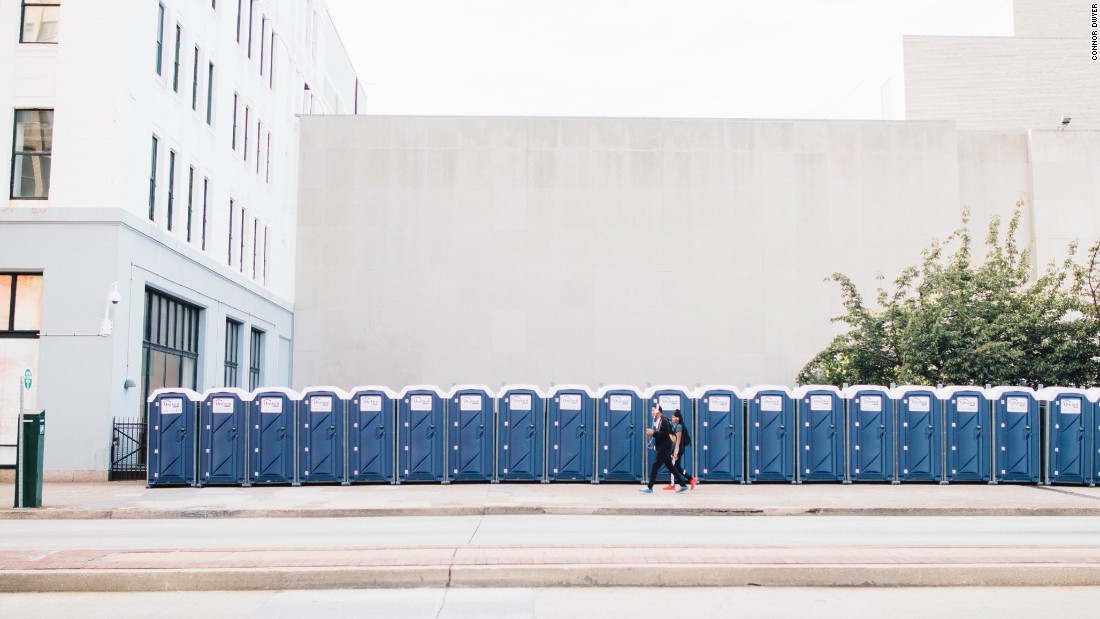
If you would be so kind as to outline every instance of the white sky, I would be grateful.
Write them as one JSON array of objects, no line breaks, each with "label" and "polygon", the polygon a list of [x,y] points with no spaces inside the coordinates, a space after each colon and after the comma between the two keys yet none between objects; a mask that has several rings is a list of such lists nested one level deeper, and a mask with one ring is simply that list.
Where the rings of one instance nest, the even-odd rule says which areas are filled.
[{"label": "white sky", "polygon": [[769,118],[880,118],[880,89],[889,65],[886,60],[899,52],[902,34],[1012,35],[1012,0],[419,0],[327,0],[330,11],[367,92],[366,114],[613,116]]}]

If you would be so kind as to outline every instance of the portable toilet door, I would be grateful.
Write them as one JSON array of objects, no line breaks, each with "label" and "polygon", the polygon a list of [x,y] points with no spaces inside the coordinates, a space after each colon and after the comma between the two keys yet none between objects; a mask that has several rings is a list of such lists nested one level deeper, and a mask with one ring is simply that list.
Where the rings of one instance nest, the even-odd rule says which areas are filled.
[{"label": "portable toilet door", "polygon": [[784,481],[795,483],[795,407],[791,392],[784,386],[757,386],[747,389],[744,395],[748,411],[748,466],[747,479],[749,483],[760,481]]},{"label": "portable toilet door", "polygon": [[1040,390],[1035,395],[1039,401],[1047,403],[1047,430],[1048,442],[1046,452],[1046,480],[1047,484],[1060,483],[1084,485],[1090,480],[1091,465],[1086,437],[1091,425],[1090,414],[1093,404],[1083,389],[1051,387]]},{"label": "portable toilet door", "polygon": [[396,409],[397,394],[384,387],[361,386],[353,388],[347,405],[348,415],[347,431],[348,477],[350,483],[368,483],[372,482],[395,483],[394,470],[396,431]]},{"label": "portable toilet door", "polygon": [[842,481],[844,477],[844,400],[839,389],[830,385],[809,385],[800,387],[794,391],[798,421],[799,455],[798,477],[799,481]]},{"label": "portable toilet door", "polygon": [[596,430],[595,413],[595,395],[587,386],[563,385],[552,388],[547,397],[547,455],[546,476],[549,481],[594,481],[594,459]]},{"label": "portable toilet door", "polygon": [[243,485],[247,477],[246,439],[247,435],[247,412],[250,394],[238,388],[209,389],[203,396],[199,411],[199,464],[198,485]]},{"label": "portable toilet door", "polygon": [[942,481],[942,457],[941,404],[934,388],[922,386],[901,386],[892,392],[897,413],[897,481]]},{"label": "portable toilet door", "polygon": [[346,405],[349,395],[341,389],[334,387],[311,387],[302,392],[298,410],[298,479],[300,483],[332,483],[347,484],[346,459]]},{"label": "portable toilet door", "polygon": [[978,481],[991,482],[990,454],[991,450],[990,438],[992,425],[989,404],[982,388],[970,386],[952,386],[941,388],[937,393],[944,406],[946,453],[945,479],[950,482],[959,481]]},{"label": "portable toilet door", "polygon": [[997,386],[985,391],[991,404],[995,428],[993,473],[995,482],[1013,481],[1040,483],[1040,420],[1038,403],[1031,387]]},{"label": "portable toilet door", "polygon": [[449,439],[451,446],[449,467],[452,481],[489,481],[493,479],[493,453],[494,407],[495,401],[488,388],[482,385],[461,385],[453,387],[448,396],[448,403]]},{"label": "portable toilet door", "polygon": [[544,445],[545,441],[545,396],[538,387],[529,385],[512,385],[503,387],[497,395],[497,409],[496,474],[498,480],[513,480],[540,481],[544,479],[545,471]]},{"label": "portable toilet door", "polygon": [[597,393],[597,409],[600,447],[597,458],[597,481],[643,481],[645,477],[645,430],[647,426],[642,399],[634,387],[617,385],[601,388]]},{"label": "portable toilet door", "polygon": [[[662,408],[664,417],[671,421],[673,412],[680,409],[685,428],[690,440],[690,445],[681,452],[680,466],[686,472],[689,479],[697,476],[695,452],[697,448],[695,443],[696,431],[694,407],[694,402],[685,387],[668,385],[647,388],[644,395],[647,405],[643,414],[648,413],[648,408],[658,403]],[[670,475],[669,484],[673,483]]]},{"label": "portable toilet door", "polygon": [[848,406],[847,428],[848,444],[848,458],[847,473],[849,481],[895,481],[894,429],[895,421],[895,406],[887,387],[872,385],[855,385],[847,388],[844,393]]},{"label": "portable toilet door", "polygon": [[398,463],[397,478],[399,483],[407,481],[446,481],[445,415],[444,411],[445,395],[435,386],[410,386],[403,389],[398,398]]},{"label": "portable toilet door", "polygon": [[1087,420],[1089,429],[1086,433],[1086,444],[1089,455],[1086,459],[1086,466],[1090,467],[1087,482],[1091,487],[1100,481],[1100,388],[1091,388],[1086,391],[1089,400],[1092,404]]},{"label": "portable toilet door", "polygon": [[697,427],[697,476],[700,481],[725,481],[744,482],[744,420],[743,401],[736,388],[729,386],[706,386],[698,388],[695,392]]},{"label": "portable toilet door", "polygon": [[203,397],[190,389],[157,389],[149,398],[147,425],[148,443],[147,486],[184,485],[196,485],[196,407]]},{"label": "portable toilet door", "polygon": [[249,408],[249,485],[264,484],[286,484],[295,482],[295,432],[296,404],[300,396],[292,390],[281,388],[265,388],[253,391]]}]

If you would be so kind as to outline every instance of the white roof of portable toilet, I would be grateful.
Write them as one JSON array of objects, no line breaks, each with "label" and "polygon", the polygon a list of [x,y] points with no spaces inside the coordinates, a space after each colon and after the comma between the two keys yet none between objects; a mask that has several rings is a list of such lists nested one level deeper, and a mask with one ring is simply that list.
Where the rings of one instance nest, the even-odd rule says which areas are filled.
[{"label": "white roof of portable toilet", "polygon": [[447,392],[446,397],[448,398],[452,397],[461,391],[484,391],[491,399],[494,393],[487,385],[479,384],[462,384],[460,385],[455,385]]},{"label": "white roof of portable toilet", "polygon": [[810,392],[813,391],[828,391],[839,397],[843,397],[841,390],[835,386],[831,385],[804,385],[796,388],[793,392],[793,397],[798,398],[802,398]]},{"label": "white roof of portable toilet", "polygon": [[148,402],[152,402],[157,397],[163,395],[172,395],[185,396],[193,401],[197,402],[202,400],[202,395],[193,390],[184,388],[159,388],[149,395]]},{"label": "white roof of portable toilet", "polygon": [[785,386],[771,385],[758,385],[747,388],[743,393],[743,399],[752,399],[761,392],[766,391],[782,391],[788,396],[793,398],[793,394],[789,388]]},{"label": "white roof of portable toilet", "polygon": [[[1093,387],[1086,390],[1087,397],[1089,397],[1092,401],[1096,402],[1100,402],[1100,388]],[[1097,447],[1100,449],[1100,446]]]},{"label": "white roof of portable toilet", "polygon": [[678,391],[682,392],[690,398],[692,398],[691,391],[682,385],[656,385],[647,388],[642,395],[644,399],[650,400],[659,391],[665,390],[670,391]]},{"label": "white roof of portable toilet", "polygon": [[1093,391],[1079,388],[1055,387],[1046,387],[1034,393],[1037,400],[1050,401],[1055,400],[1058,396],[1068,394],[1073,394],[1082,396],[1094,402],[1096,401],[1095,395],[1100,395],[1100,393],[1090,395],[1089,391]]},{"label": "white roof of portable toilet", "polygon": [[495,396],[498,398],[502,398],[507,392],[517,390],[528,390],[532,391],[541,398],[545,398],[546,397],[543,391],[538,387],[534,385],[524,384],[511,384],[502,386]]},{"label": "white roof of portable toilet", "polygon": [[619,384],[617,385],[609,385],[599,388],[594,397],[601,398],[611,391],[620,390],[625,390],[632,391],[640,396],[642,395],[636,386]]},{"label": "white roof of portable toilet", "polygon": [[923,391],[929,391],[935,394],[937,390],[936,387],[924,385],[902,385],[890,390],[890,397],[893,399],[899,399],[912,392]]},{"label": "white roof of portable toilet", "polygon": [[591,389],[591,388],[585,385],[575,384],[564,384],[562,385],[556,385],[552,386],[547,393],[547,397],[553,397],[562,391],[584,391],[590,398],[595,398],[596,394]]},{"label": "white roof of portable toilet", "polygon": [[735,387],[731,385],[703,385],[695,389],[692,396],[697,399],[702,398],[709,391],[714,391],[719,390],[731,392],[739,398],[742,398],[741,392]]},{"label": "white roof of portable toilet", "polygon": [[387,387],[383,386],[370,386],[360,385],[352,388],[349,392],[349,394],[353,395],[359,392],[370,391],[376,391],[384,393],[388,397],[395,400],[398,396],[398,394]]},{"label": "white roof of portable toilet", "polygon": [[850,399],[856,396],[859,392],[866,391],[880,391],[885,393],[890,398],[890,388],[886,386],[878,385],[858,384],[860,385],[852,385],[844,389],[842,392],[844,398]]},{"label": "white roof of portable toilet", "polygon": [[276,393],[284,395],[289,398],[295,400],[301,400],[301,395],[297,392],[288,388],[280,387],[266,387],[264,388],[258,388],[250,393],[250,399],[254,400],[261,395],[266,394]]},{"label": "white roof of portable toilet", "polygon": [[441,398],[447,397],[444,391],[441,390],[438,386],[430,385],[409,385],[402,388],[398,395],[398,398],[402,398],[406,395],[413,391],[431,391]]},{"label": "white roof of portable toilet", "polygon": [[318,392],[331,392],[336,394],[340,398],[345,400],[349,399],[350,395],[340,388],[332,386],[312,386],[304,389],[301,393],[301,397],[304,399],[307,395]]},{"label": "white roof of portable toilet", "polygon": [[948,399],[961,392],[976,392],[985,395],[985,390],[983,387],[974,385],[969,386],[961,385],[944,386],[936,390],[936,394],[939,399]]},{"label": "white roof of portable toilet", "polygon": [[210,388],[203,392],[202,399],[204,400],[214,395],[235,395],[243,401],[251,401],[251,393],[242,389],[234,387],[224,387],[222,388]]},{"label": "white roof of portable toilet", "polygon": [[998,398],[1002,395],[1009,392],[1022,392],[1034,396],[1035,392],[1032,388],[1024,386],[996,386],[985,390],[986,397],[991,400]]}]

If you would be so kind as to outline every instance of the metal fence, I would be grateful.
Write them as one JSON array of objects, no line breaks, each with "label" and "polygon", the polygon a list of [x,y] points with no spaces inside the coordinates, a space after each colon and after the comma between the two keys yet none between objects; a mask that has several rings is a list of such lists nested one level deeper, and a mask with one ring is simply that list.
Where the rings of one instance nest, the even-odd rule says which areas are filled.
[{"label": "metal fence", "polygon": [[132,480],[145,480],[147,474],[146,443],[146,423],[140,420],[128,419],[120,420],[116,418],[113,422],[111,449],[111,464],[108,477],[109,481]]}]

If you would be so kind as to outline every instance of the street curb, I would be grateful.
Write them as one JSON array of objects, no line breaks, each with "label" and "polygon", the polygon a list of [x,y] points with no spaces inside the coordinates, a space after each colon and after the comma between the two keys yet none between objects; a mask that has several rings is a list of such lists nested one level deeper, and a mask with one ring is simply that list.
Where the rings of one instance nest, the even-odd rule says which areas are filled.
[{"label": "street curb", "polygon": [[1100,517],[1100,507],[1023,508],[1003,507],[973,508],[944,507],[871,507],[867,508],[831,507],[789,507],[737,508],[678,507],[496,506],[469,507],[455,506],[391,508],[241,509],[213,508],[165,509],[130,508],[108,509],[65,508],[0,509],[0,520],[196,519],[259,518],[349,518],[435,516],[511,516],[534,515],[611,516],[701,516],[724,517],[751,516],[839,516],[862,517],[901,516],[915,517],[946,516],[1075,516]]},{"label": "street curb", "polygon": [[997,587],[1051,586],[1100,586],[1100,565],[1045,565],[1023,564],[999,565],[758,565],[638,564],[609,566],[452,566],[313,568],[106,570],[24,570],[0,572],[0,592],[100,592],[334,589],[362,589],[432,587],[488,588],[493,587],[563,587],[604,586],[637,587],[662,586],[729,587],[752,586],[798,587],[913,587],[972,586]]}]

